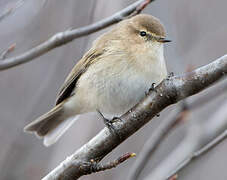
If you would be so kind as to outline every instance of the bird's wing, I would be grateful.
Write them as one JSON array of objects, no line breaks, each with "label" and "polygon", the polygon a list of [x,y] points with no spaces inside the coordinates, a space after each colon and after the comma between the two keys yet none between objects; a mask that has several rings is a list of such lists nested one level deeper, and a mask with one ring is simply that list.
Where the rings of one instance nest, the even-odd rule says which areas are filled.
[{"label": "bird's wing", "polygon": [[97,58],[102,55],[104,51],[91,49],[91,50],[86,53],[83,57],[74,67],[66,79],[59,92],[56,99],[56,105],[57,105],[67,98],[71,96],[76,86],[76,84],[81,75],[86,71],[91,64],[95,62],[96,58]]}]

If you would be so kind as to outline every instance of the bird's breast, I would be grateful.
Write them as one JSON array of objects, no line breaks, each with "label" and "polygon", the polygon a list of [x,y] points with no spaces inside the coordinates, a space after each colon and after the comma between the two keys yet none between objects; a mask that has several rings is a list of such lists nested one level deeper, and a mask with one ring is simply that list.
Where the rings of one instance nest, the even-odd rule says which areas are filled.
[{"label": "bird's breast", "polygon": [[[141,100],[154,82],[157,84],[166,76],[165,64],[159,63],[156,64],[152,63],[144,64],[139,68],[135,63],[131,63],[127,60],[122,59],[119,61],[113,58],[105,61],[96,63],[90,67],[88,71],[81,77],[79,81],[79,85],[77,89],[77,94],[81,94],[80,96],[84,99],[80,102],[86,102],[86,106],[90,109],[99,110],[105,115],[109,117],[112,116],[118,116],[126,112]],[[144,66],[144,68],[141,67]]]}]

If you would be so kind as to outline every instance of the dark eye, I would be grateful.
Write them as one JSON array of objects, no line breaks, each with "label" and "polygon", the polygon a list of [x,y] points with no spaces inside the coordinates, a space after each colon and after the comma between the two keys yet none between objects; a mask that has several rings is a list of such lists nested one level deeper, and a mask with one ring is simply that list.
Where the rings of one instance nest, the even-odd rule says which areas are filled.
[{"label": "dark eye", "polygon": [[141,31],[140,34],[142,37],[145,36],[146,36],[146,32],[145,31]]}]

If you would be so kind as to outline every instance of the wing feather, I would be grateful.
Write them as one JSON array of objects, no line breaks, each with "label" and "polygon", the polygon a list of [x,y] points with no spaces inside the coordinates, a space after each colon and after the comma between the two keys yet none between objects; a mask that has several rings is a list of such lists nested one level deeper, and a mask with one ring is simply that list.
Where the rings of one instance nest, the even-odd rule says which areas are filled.
[{"label": "wing feather", "polygon": [[92,49],[86,53],[83,57],[74,67],[66,79],[60,90],[58,95],[56,99],[56,105],[57,105],[72,95],[76,86],[76,84],[81,75],[86,71],[91,64],[95,62],[95,59],[102,55],[104,51],[101,51]]}]

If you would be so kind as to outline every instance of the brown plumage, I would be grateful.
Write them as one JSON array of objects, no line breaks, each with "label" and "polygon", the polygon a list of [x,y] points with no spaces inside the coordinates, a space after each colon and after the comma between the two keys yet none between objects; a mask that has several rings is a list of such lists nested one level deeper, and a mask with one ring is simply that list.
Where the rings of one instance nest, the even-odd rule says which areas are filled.
[{"label": "brown plumage", "polygon": [[70,127],[77,117],[81,114],[98,110],[107,115],[114,116],[120,115],[136,104],[140,99],[144,97],[145,93],[150,87],[152,83],[159,83],[167,74],[163,53],[163,43],[168,42],[165,38],[165,31],[163,26],[158,19],[150,15],[138,15],[130,19],[125,20],[119,23],[111,30],[100,36],[93,44],[91,48],[74,67],[66,79],[57,97],[56,105],[53,109],[42,116],[32,123],[25,127],[25,131],[34,132],[39,136],[44,138],[44,144],[48,146],[52,144]]}]

